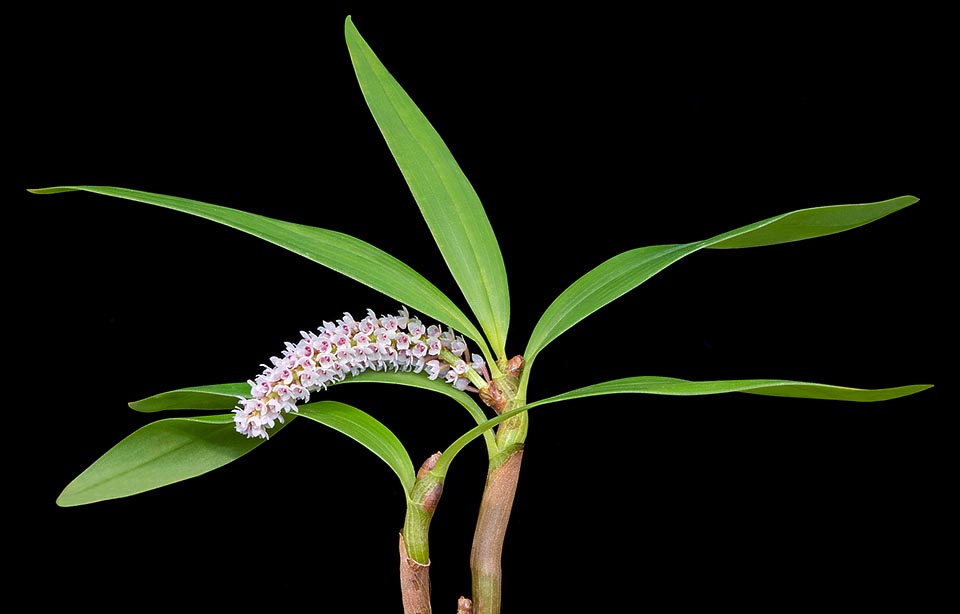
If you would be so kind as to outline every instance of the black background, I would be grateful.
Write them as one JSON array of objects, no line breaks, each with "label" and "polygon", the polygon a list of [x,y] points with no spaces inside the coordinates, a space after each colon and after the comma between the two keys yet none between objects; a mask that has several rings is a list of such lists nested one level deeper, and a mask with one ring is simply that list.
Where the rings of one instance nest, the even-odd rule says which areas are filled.
[{"label": "black background", "polygon": [[[437,128],[481,197],[507,261],[512,307],[508,352],[520,353],[540,314],[564,288],[601,261],[632,247],[699,240],[794,209],[916,195],[920,203],[862,228],[813,241],[749,250],[705,251],[686,258],[563,335],[539,356],[529,390],[531,400],[620,376],[661,375],[693,379],[785,378],[859,387],[937,384],[917,396],[872,405],[729,395],[687,399],[635,396],[572,401],[531,412],[531,429],[505,551],[505,613],[559,603],[571,611],[623,611],[669,603],[672,610],[725,604],[759,611],[901,602],[914,608],[946,586],[946,573],[935,557],[952,552],[947,493],[955,486],[948,412],[955,350],[947,227],[956,197],[947,180],[957,158],[940,15],[811,7],[769,12],[590,8],[542,10],[370,8],[362,3],[207,11],[168,3],[113,10],[45,8],[42,3],[9,24],[6,206],[8,322],[6,493],[15,574],[5,582],[37,603],[103,606],[235,606],[273,600],[275,610],[400,612],[396,543],[405,510],[399,484],[387,467],[352,441],[306,420],[220,471],[142,495],[76,508],[55,507],[63,487],[112,445],[152,418],[127,409],[126,402],[182,386],[244,381],[299,332],[349,312],[394,312],[399,305],[355,282],[252,237],[184,214],[89,194],[30,196],[25,188],[78,184],[119,186],[191,198],[356,235],[409,263],[465,307],[360,94],[342,35],[346,15]],[[469,587],[468,554],[485,471],[484,449],[475,443],[455,461],[431,531],[435,609],[448,612]],[[472,425],[461,408],[424,392],[344,386],[327,394],[368,411],[397,433],[417,464]]]}]

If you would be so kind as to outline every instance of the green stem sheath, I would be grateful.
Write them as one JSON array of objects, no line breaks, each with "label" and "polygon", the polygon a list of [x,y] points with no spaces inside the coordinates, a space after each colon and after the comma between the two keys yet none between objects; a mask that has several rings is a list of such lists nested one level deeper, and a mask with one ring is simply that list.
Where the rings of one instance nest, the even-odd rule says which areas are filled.
[{"label": "green stem sheath", "polygon": [[444,477],[433,474],[433,470],[442,453],[438,452],[429,457],[418,470],[416,482],[408,497],[402,537],[405,543],[407,556],[421,564],[425,565],[429,564],[429,530],[431,521],[442,494]]}]

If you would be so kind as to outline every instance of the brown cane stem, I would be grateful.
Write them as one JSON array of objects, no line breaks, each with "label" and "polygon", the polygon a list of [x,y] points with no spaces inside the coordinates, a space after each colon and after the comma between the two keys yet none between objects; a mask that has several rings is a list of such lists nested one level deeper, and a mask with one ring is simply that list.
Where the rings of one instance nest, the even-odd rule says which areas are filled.
[{"label": "brown cane stem", "polygon": [[[529,419],[525,411],[500,424],[497,430],[496,438],[498,453],[490,459],[485,487],[481,502],[471,555],[471,563],[473,598],[473,614],[499,614],[501,606],[502,571],[501,567],[502,549],[516,491]],[[519,381],[524,362],[522,356],[516,356],[501,365],[503,375],[490,382],[480,394],[481,399],[498,413],[521,407],[525,401],[518,395]]]},{"label": "brown cane stem", "polygon": [[523,451],[521,447],[512,452],[501,464],[489,470],[480,509],[471,555],[471,567],[473,587],[473,600],[474,614],[499,614],[501,601],[501,557],[504,538],[508,523],[517,486]]},{"label": "brown cane stem", "polygon": [[399,538],[400,568],[400,581],[404,614],[431,614],[431,592],[429,571],[430,563],[421,564],[408,556],[402,533]]}]

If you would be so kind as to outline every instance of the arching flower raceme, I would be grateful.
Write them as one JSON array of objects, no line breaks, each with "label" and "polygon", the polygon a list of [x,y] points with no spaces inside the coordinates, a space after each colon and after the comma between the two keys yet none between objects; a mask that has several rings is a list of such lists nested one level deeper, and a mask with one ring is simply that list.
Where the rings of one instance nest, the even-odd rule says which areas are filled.
[{"label": "arching flower raceme", "polygon": [[367,316],[358,322],[347,312],[335,322],[324,321],[316,332],[301,331],[301,340],[295,344],[288,342],[280,357],[272,357],[260,375],[248,382],[251,388],[251,399],[242,398],[234,412],[234,420],[237,431],[250,437],[268,438],[268,430],[288,412],[297,412],[297,402],[309,402],[310,393],[370,369],[423,373],[431,379],[441,378],[459,390],[477,390],[470,386],[472,376],[476,382],[477,371],[486,373],[484,359],[475,353],[469,356],[470,363],[466,362],[467,346],[465,340],[449,329],[445,331],[435,325],[425,326],[403,306],[398,315],[376,316],[372,310],[367,309]]}]

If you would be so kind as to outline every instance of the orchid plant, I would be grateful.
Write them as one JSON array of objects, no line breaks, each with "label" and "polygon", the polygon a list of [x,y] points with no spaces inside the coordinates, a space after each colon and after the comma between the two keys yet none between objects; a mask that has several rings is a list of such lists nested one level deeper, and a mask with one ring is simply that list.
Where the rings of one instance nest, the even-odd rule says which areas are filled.
[{"label": "orchid plant", "polygon": [[[245,382],[179,388],[130,403],[135,411],[200,410],[202,414],[160,419],[146,424],[115,445],[66,486],[56,503],[66,507],[129,496],[201,475],[230,463],[265,443],[299,417],[323,424],[357,441],[386,463],[399,479],[406,498],[406,512],[399,538],[401,596],[405,613],[431,612],[429,529],[453,460],[471,441],[482,438],[488,455],[487,477],[474,534],[471,558],[472,595],[460,598],[459,613],[493,614],[501,610],[501,554],[519,475],[531,409],[566,400],[614,394],[711,395],[734,393],[847,401],[882,401],[919,393],[929,385],[868,389],[777,379],[691,381],[667,377],[638,376],[587,385],[547,398],[528,398],[528,387],[539,354],[563,333],[682,258],[700,250],[759,247],[829,235],[862,226],[917,202],[908,195],[877,202],[824,206],[792,211],[692,243],[638,247],[599,264],[558,295],[541,316],[520,355],[507,353],[510,301],[505,265],[493,230],[475,191],[439,135],[369,47],[348,16],[345,25],[346,42],[361,90],[473,318],[413,268],[361,239],[328,229],[291,223],[199,201],[117,187],[65,186],[30,190],[38,194],[81,191],[163,207],[207,219],[263,239],[364,284],[396,302],[389,312],[326,314],[317,330],[301,332]],[[326,397],[329,388],[342,382],[374,382],[410,386],[445,395],[468,412],[477,425],[416,467],[399,438],[364,410]]]}]

